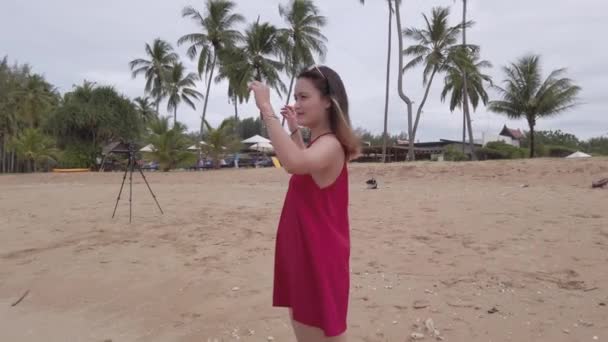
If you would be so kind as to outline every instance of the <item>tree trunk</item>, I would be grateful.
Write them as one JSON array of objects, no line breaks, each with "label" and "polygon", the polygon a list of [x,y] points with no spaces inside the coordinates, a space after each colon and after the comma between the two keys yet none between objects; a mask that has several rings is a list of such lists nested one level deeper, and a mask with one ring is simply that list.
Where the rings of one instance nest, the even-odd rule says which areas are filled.
[{"label": "tree trunk", "polygon": [[471,120],[469,107],[468,98],[465,98],[463,105],[465,109],[465,115],[467,123],[467,128],[469,139],[471,155],[471,159],[473,160],[477,160],[477,157],[475,151],[474,139],[473,135],[472,126],[472,120]]},{"label": "tree trunk", "polygon": [[4,135],[3,133],[2,138],[0,141],[1,148],[0,153],[0,161],[1,167],[0,171],[1,173],[5,173],[6,171],[6,167],[5,148],[5,143],[6,139],[5,138],[5,133]]},{"label": "tree trunk", "polygon": [[177,104],[174,108],[174,128],[176,124],[176,118]]},{"label": "tree trunk", "polygon": [[[462,112],[462,150],[463,154],[465,153],[466,141],[466,115],[465,111],[464,106],[463,104]],[[464,104],[464,95],[463,97],[463,102]]]},{"label": "tree trunk", "polygon": [[215,68],[217,56],[217,52],[215,51],[214,50],[214,55],[212,63],[212,66],[207,84],[206,94],[204,100],[203,110],[201,122],[200,133],[200,138],[201,142],[203,140],[204,128],[206,117],[206,113],[207,107],[210,91],[212,79]]},{"label": "tree trunk", "polygon": [[405,93],[403,89],[403,59],[404,57],[402,53],[403,49],[403,34],[400,15],[400,10],[401,0],[396,0],[395,5],[395,12],[398,37],[399,60],[398,71],[399,69],[398,80],[398,93],[401,99],[405,102],[407,106],[408,124],[408,135],[409,143],[408,156],[408,160],[412,161],[415,160],[414,145],[413,135],[412,118],[412,103],[408,96]]},{"label": "tree trunk", "polygon": [[391,0],[387,0],[389,17],[388,24],[388,31],[387,64],[386,83],[385,94],[385,101],[384,124],[383,137],[382,158],[382,162],[386,163],[387,148],[388,140],[388,115],[389,97],[390,75],[391,48],[392,32],[392,9]]},{"label": "tree trunk", "polygon": [[535,156],[535,133],[534,129],[535,125],[535,120],[528,120],[530,131],[530,144],[529,148],[530,152],[529,156],[530,158],[534,158]]},{"label": "tree trunk", "polygon": [[238,105],[237,100],[238,100],[236,95],[235,94],[233,101],[234,105],[235,117],[235,121],[238,121]]},{"label": "tree trunk", "polygon": [[238,105],[237,101],[238,99],[236,95],[236,93],[233,100],[234,105],[235,115],[235,131],[234,133],[237,137],[240,136],[239,134],[239,130],[238,111]]},{"label": "tree trunk", "polygon": [[14,151],[10,151],[10,157],[9,159],[10,163],[9,167],[10,173],[15,173],[15,155]]},{"label": "tree trunk", "polygon": [[427,85],[424,95],[420,104],[418,108],[414,125],[411,138],[410,140],[415,141],[415,139],[418,127],[419,121],[421,116],[422,110],[425,104],[429,94],[431,85],[435,75],[437,71],[437,67],[434,67],[430,78]]},{"label": "tree trunk", "polygon": [[[290,98],[291,96],[294,83],[295,79],[295,71],[291,71],[293,72],[292,75],[288,92],[285,106],[289,105]],[[282,120],[282,125],[284,126],[286,118],[284,116]]]},{"label": "tree trunk", "polygon": [[[475,149],[473,133],[472,128],[472,122],[469,108],[468,103],[468,91],[467,74],[463,69],[463,94],[464,100],[463,104],[464,114],[466,118],[470,145],[471,156],[472,160],[477,160],[476,154],[474,153]],[[463,16],[462,23],[463,27],[462,31],[463,35],[463,49],[466,49],[466,28],[467,4],[467,0],[463,0]]]}]

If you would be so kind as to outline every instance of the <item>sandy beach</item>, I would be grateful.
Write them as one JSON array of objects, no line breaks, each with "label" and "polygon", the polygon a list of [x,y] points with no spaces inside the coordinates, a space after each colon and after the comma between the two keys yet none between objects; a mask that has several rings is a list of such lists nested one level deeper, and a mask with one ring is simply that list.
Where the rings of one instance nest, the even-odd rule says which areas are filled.
[{"label": "sandy beach", "polygon": [[[145,173],[166,215],[161,215],[139,174],[133,174],[133,224],[129,224],[128,187],[123,194],[115,219],[110,218],[122,178],[122,173],[42,174],[0,176],[0,341],[46,342],[85,341],[198,341],[294,341],[286,310],[271,307],[275,231],[289,176],[282,170],[268,168],[195,172]],[[350,341],[407,341],[415,331],[425,335],[424,341],[578,341],[608,341],[608,189],[591,189],[591,181],[608,176],[608,159],[585,160],[526,160],[470,163],[354,164],[350,167],[351,197],[352,271],[349,316]],[[378,180],[379,190],[367,190],[364,182],[372,176]],[[440,337],[433,336],[424,325],[430,317]],[[21,302],[12,306],[28,290]]]}]

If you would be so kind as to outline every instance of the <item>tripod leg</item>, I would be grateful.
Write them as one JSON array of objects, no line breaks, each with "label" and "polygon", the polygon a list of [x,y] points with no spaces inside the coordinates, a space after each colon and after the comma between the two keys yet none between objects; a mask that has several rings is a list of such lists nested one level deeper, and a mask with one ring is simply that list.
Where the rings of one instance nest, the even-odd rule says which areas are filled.
[{"label": "tripod leg", "polygon": [[123,178],[119,193],[117,198],[115,206],[112,217],[113,219],[115,216],[115,214],[117,209],[118,203],[121,197],[121,195],[124,185],[126,177],[128,171],[128,167],[127,167],[123,176]]},{"label": "tripod leg", "polygon": [[134,161],[132,157],[129,158],[130,170],[130,176],[129,180],[130,184],[129,201],[129,223],[131,223],[132,219],[132,183],[133,165]]},{"label": "tripod leg", "polygon": [[163,214],[164,216],[164,213],[160,205],[147,180],[143,172],[139,166],[138,169],[148,188],[159,209],[162,215]]}]

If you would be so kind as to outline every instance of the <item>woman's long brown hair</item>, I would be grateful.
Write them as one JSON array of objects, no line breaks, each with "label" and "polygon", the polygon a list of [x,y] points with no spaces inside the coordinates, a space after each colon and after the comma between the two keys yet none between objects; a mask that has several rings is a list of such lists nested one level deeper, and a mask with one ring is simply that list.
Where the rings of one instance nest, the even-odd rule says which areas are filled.
[{"label": "woman's long brown hair", "polygon": [[349,111],[348,99],[344,85],[339,75],[331,68],[324,66],[315,66],[300,73],[297,78],[306,78],[313,82],[314,86],[321,92],[322,96],[327,96],[331,101],[331,107],[329,111],[330,127],[332,131],[343,146],[345,150],[348,160],[356,159],[360,154],[361,150],[360,139],[354,132],[351,126]]}]

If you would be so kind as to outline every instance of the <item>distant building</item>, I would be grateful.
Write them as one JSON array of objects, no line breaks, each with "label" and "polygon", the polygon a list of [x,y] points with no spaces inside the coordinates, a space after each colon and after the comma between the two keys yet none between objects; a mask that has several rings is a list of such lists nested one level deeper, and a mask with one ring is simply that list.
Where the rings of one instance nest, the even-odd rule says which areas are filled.
[{"label": "distant building", "polygon": [[520,147],[522,142],[525,137],[524,133],[519,129],[514,129],[508,128],[505,124],[501,132],[497,135],[483,133],[482,142],[484,146],[490,142],[501,141],[513,146]]},{"label": "distant building", "polygon": [[503,137],[508,138],[511,140],[509,141],[504,141],[514,146],[520,147],[522,141],[525,137],[523,133],[522,133],[520,129],[514,130],[516,129],[511,129],[504,125],[503,129],[500,133],[499,136]]}]

